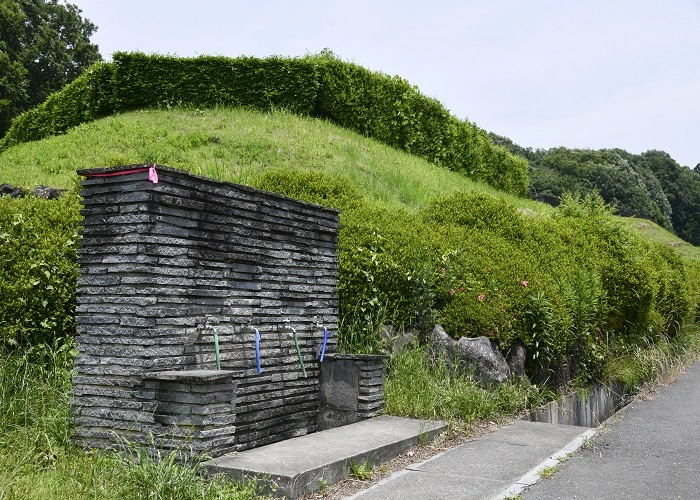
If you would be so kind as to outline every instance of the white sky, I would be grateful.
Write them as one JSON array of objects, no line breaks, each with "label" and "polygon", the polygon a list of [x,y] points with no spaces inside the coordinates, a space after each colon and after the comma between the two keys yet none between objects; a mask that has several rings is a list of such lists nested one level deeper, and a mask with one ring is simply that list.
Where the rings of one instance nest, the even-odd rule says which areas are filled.
[{"label": "white sky", "polygon": [[370,69],[405,78],[425,94],[441,101],[454,115],[471,120],[483,129],[504,135],[523,146],[537,147],[604,148],[619,147],[636,154],[651,149],[665,150],[682,165],[693,167],[700,162],[700,0],[465,0],[461,1],[369,0],[337,1],[329,0],[67,0],[82,9],[82,15],[99,27],[92,39],[107,60],[116,51],[135,51],[183,56],[212,55],[265,57],[270,55],[299,56],[329,48],[342,58]]}]

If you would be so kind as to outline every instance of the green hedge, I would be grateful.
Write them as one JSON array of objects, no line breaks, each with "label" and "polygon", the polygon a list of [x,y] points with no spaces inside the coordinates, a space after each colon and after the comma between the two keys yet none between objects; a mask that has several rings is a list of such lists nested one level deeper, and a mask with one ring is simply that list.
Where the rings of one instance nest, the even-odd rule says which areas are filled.
[{"label": "green hedge", "polygon": [[78,196],[69,193],[56,200],[47,200],[30,196],[23,198],[0,197],[0,260],[3,264],[0,268],[0,348],[13,346],[21,348],[30,345],[53,344],[57,338],[72,336],[75,332],[74,315],[77,269],[76,252],[80,220]]},{"label": "green hedge", "polygon": [[0,151],[19,143],[42,139],[49,136],[61,134],[67,130],[80,124],[106,116],[116,111],[113,99],[114,93],[114,68],[112,64],[97,63],[89,68],[80,76],[60,91],[49,96],[45,102],[20,115],[14,119],[8,131],[0,142]]},{"label": "green hedge", "polygon": [[263,110],[284,109],[297,114],[308,115],[313,111],[318,87],[315,65],[303,60],[277,57],[262,59],[250,57],[233,58],[204,56],[195,58],[183,58],[135,53],[116,53],[113,57],[116,68],[115,77],[117,82],[116,99],[120,110],[183,105],[205,107],[223,106],[250,107]]},{"label": "green hedge", "polygon": [[315,56],[296,58],[211,57],[183,58],[135,53],[115,53],[111,64],[96,64],[80,77],[37,107],[17,117],[0,144],[0,150],[15,144],[59,134],[74,126],[114,112],[142,108],[186,105],[198,107],[241,106],[264,110],[283,109],[297,114],[327,119],[362,134],[513,194],[524,196],[528,189],[527,161],[493,144],[484,131],[472,123],[456,119],[436,100],[425,96],[403,79],[375,72],[331,57]]}]

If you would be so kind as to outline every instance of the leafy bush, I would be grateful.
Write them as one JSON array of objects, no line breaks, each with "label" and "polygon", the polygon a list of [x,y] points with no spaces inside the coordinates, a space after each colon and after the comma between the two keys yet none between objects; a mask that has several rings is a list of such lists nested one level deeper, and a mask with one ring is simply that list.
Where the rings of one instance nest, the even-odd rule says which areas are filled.
[{"label": "leafy bush", "polygon": [[77,268],[76,251],[80,218],[78,197],[74,194],[67,194],[55,200],[47,200],[34,197],[16,198],[0,197],[0,259],[4,263],[0,268],[0,341],[4,347],[39,345],[45,344],[53,345],[58,338],[72,336],[75,330],[74,315]]},{"label": "leafy bush", "polygon": [[203,56],[195,58],[180,58],[165,56],[118,52],[113,55],[116,86],[115,99],[119,110],[184,105],[203,107],[226,106],[241,106],[264,110],[280,108],[303,115],[308,115],[313,111],[318,85],[315,65],[300,59],[284,58],[275,56],[263,59],[248,57],[231,58],[216,56]]},{"label": "leafy bush", "polygon": [[334,177],[319,171],[294,169],[275,169],[265,171],[252,182],[255,187],[300,200],[342,210],[347,210],[359,205],[363,202],[363,195],[349,180],[343,177]]},{"label": "leafy bush", "polygon": [[617,343],[643,344],[653,338],[674,334],[692,311],[691,287],[687,284],[684,263],[670,250],[647,245],[622,227],[600,197],[567,196],[553,218],[523,214],[501,199],[479,193],[455,193],[436,201],[417,215],[402,211],[388,211],[362,199],[346,180],[314,172],[267,171],[256,185],[316,203],[342,208],[339,247],[341,332],[344,343],[363,352],[377,352],[383,348],[379,333],[385,322],[426,334],[437,321],[454,337],[484,335],[495,341],[505,353],[518,339],[528,348],[527,371],[535,381],[565,385],[575,378],[584,384],[600,377]]}]

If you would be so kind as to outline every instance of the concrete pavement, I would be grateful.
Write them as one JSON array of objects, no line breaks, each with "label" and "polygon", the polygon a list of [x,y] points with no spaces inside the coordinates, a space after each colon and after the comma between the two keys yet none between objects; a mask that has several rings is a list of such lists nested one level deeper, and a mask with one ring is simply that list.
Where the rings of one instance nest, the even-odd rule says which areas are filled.
[{"label": "concrete pavement", "polygon": [[517,494],[527,486],[537,481],[541,470],[554,465],[581,446],[584,442],[595,434],[595,430],[582,427],[521,421],[517,421],[494,432],[461,445],[419,464],[412,465],[372,487],[351,497],[358,500],[455,499],[482,499],[507,498]]},{"label": "concrete pavement", "polygon": [[583,449],[561,465],[552,478],[542,481],[522,494],[523,500],[586,499],[683,499],[700,498],[700,363],[696,363],[672,385],[659,388],[648,398],[636,400],[606,422],[596,437]]}]

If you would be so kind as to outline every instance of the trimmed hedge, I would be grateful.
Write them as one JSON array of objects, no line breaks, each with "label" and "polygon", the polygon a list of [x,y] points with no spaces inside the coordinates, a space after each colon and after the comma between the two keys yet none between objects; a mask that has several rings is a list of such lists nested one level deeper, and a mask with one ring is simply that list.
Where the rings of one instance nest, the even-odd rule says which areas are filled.
[{"label": "trimmed hedge", "polygon": [[212,107],[216,106],[247,107],[263,110],[285,109],[296,114],[309,115],[313,111],[318,90],[318,83],[315,65],[303,60],[277,57],[262,59],[251,57],[232,58],[205,56],[194,58],[183,58],[135,53],[116,53],[113,57],[116,69],[115,76],[117,83],[115,98],[119,110],[128,110],[141,108],[185,105],[199,107]]},{"label": "trimmed hedge", "polygon": [[45,102],[15,118],[7,132],[0,142],[0,151],[16,144],[42,139],[51,136],[60,134],[77,125],[109,115],[116,111],[113,99],[114,93],[114,64],[96,63],[60,91],[49,96]]},{"label": "trimmed hedge", "polygon": [[472,123],[456,119],[436,100],[422,95],[417,88],[399,77],[392,77],[326,56],[295,58],[272,57],[264,59],[249,57],[231,58],[206,56],[194,58],[183,58],[135,53],[115,53],[113,63],[96,65],[41,105],[17,117],[0,143],[0,150],[15,144],[59,134],[74,126],[115,112],[149,107],[190,106],[200,107],[241,106],[267,111],[281,109],[297,114],[327,119],[362,134],[507,192],[524,196],[528,189],[527,161],[493,144],[485,132]]}]

